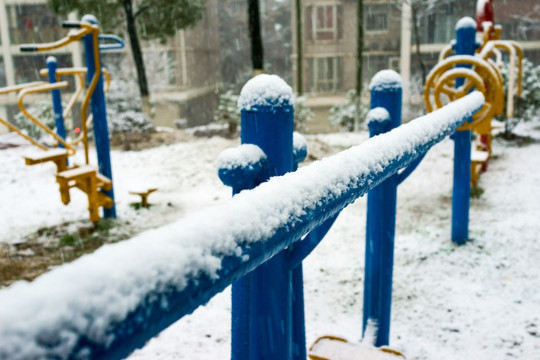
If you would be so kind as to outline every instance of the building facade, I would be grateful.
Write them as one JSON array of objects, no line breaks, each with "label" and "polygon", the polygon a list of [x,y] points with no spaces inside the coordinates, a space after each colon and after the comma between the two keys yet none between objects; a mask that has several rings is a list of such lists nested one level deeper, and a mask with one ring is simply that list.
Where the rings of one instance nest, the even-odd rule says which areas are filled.
[{"label": "building facade", "polygon": [[[183,119],[191,126],[208,123],[212,118],[212,112],[217,102],[217,91],[221,84],[217,8],[217,0],[209,0],[203,18],[194,28],[179,32],[164,44],[149,42],[143,43],[143,50],[151,93],[151,99],[155,112],[155,125],[174,126],[176,120]],[[62,19],[47,8],[46,0],[0,0],[0,87],[45,79],[39,75],[39,70],[46,66],[46,58],[50,55],[56,56],[60,67],[84,66],[81,45],[72,44],[62,49],[45,53],[20,53],[19,46],[24,43],[38,43],[51,42],[66,36],[68,30],[61,28]],[[111,70],[133,66],[129,49],[102,54],[103,64]],[[9,119],[18,112],[15,94],[0,97],[0,116]],[[69,20],[78,20],[77,14],[70,14]],[[126,46],[130,45],[126,38]]]},{"label": "building facade", "polygon": [[[429,71],[436,63],[441,49],[455,37],[455,25],[459,19],[465,16],[475,17],[476,0],[452,0],[436,2],[430,6],[411,9],[411,1],[381,0],[363,0],[364,16],[363,81],[366,86],[374,74],[383,69],[392,69],[401,73],[404,81],[404,93],[406,102],[420,103],[422,98],[418,96],[421,89],[420,57]],[[331,106],[342,101],[347,90],[355,88],[356,72],[357,2],[350,0],[304,0],[302,4],[302,13],[303,89],[308,98],[308,104],[315,110],[316,118],[312,126],[315,131],[332,130],[327,123],[328,111]],[[517,40],[523,45],[526,57],[540,65],[540,5],[537,0],[494,0],[495,22],[503,26],[502,38]],[[293,37],[293,58],[298,58],[296,33]],[[416,46],[415,30],[412,23],[417,20],[419,47]],[[296,18],[294,3],[292,9],[293,23]],[[293,68],[295,82],[297,67],[295,61]]]}]

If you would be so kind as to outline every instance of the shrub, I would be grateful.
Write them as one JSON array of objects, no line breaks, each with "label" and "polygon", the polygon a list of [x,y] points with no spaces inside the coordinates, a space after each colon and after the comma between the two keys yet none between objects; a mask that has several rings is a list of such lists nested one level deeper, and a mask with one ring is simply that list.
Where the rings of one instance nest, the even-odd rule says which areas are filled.
[{"label": "shrub", "polygon": [[[55,125],[54,115],[51,102],[49,101],[41,100],[27,108],[28,112],[34,116],[44,124],[51,129],[54,129]],[[40,128],[22,113],[17,113],[14,117],[12,121],[15,126],[27,133],[27,135],[34,139],[39,140],[43,138],[46,134],[46,132]]]},{"label": "shrub", "polygon": [[231,89],[220,95],[218,105],[214,113],[214,121],[218,123],[224,123],[228,125],[228,134],[231,138],[236,135],[240,124],[240,112],[237,105],[239,95],[234,94],[234,93]]},{"label": "shrub", "polygon": [[303,133],[307,132],[307,123],[313,120],[314,114],[311,109],[305,104],[306,98],[302,96],[295,99],[294,108],[294,130]]},{"label": "shrub", "polygon": [[[346,94],[346,98],[343,102],[333,106],[330,110],[330,115],[329,120],[331,124],[338,125],[345,131],[354,131],[356,107],[357,107],[356,101],[357,97],[355,90],[348,90]],[[370,108],[361,102],[360,104],[358,119],[359,123],[363,122]]]}]

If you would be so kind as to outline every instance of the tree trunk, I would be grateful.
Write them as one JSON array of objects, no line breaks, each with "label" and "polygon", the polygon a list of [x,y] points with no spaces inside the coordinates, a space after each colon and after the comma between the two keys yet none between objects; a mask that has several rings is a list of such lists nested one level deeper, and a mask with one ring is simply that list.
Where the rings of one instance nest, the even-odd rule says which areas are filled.
[{"label": "tree trunk", "polygon": [[132,0],[123,0],[123,4],[126,17],[127,32],[129,37],[132,54],[136,69],[142,104],[142,109],[144,114],[151,119],[151,108],[149,98],[149,91],[147,79],[145,71],[145,66],[141,48],[136,28]]},{"label": "tree trunk", "polygon": [[259,5],[258,0],[248,0],[248,11],[249,33],[250,38],[251,42],[251,54],[252,58],[253,70],[254,75],[256,75],[263,72],[263,49],[260,26],[260,20]]},{"label": "tree trunk", "polygon": [[418,5],[412,4],[411,9],[413,29],[413,33],[415,45],[415,51],[417,56],[421,71],[422,77],[422,85],[425,86],[426,79],[427,75],[427,68],[423,60],[420,49],[419,26],[418,22],[419,22],[418,14],[419,12]]},{"label": "tree trunk", "polygon": [[363,21],[363,0],[357,0],[357,27],[358,31],[357,36],[357,48],[356,71],[356,104],[354,124],[354,131],[359,131],[360,115],[360,108],[362,89],[363,55],[364,38]]},{"label": "tree trunk", "polygon": [[297,92],[300,97],[303,93],[303,40],[302,35],[303,37],[302,30],[302,11],[301,0],[295,0],[296,10],[296,28],[297,50]]}]

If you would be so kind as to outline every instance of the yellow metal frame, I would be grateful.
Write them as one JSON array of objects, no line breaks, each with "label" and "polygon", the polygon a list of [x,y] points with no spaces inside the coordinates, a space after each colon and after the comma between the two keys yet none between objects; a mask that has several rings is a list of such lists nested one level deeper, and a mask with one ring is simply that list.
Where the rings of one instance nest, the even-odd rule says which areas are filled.
[{"label": "yellow metal frame", "polygon": [[[70,43],[81,40],[85,36],[90,34],[93,38],[94,49],[93,49],[95,65],[95,72],[89,84],[88,90],[83,100],[81,108],[81,114],[86,114],[90,103],[91,98],[101,75],[101,67],[99,55],[99,46],[98,35],[100,31],[99,27],[88,23],[80,23],[81,29],[69,32],[67,37],[48,44],[41,44],[36,46],[36,50],[37,52],[53,50],[66,46]],[[83,138],[82,139],[85,155],[85,164],[89,165],[88,140],[87,125],[86,121],[82,121],[81,124]]]},{"label": "yellow metal frame", "polygon": [[[26,95],[52,90],[65,88],[69,84],[65,81],[59,81],[61,76],[73,75],[77,80],[77,88],[63,112],[64,118],[69,114],[84,88],[84,76],[87,72],[87,68],[61,68],[57,70],[56,83],[37,82],[8,87],[0,89],[0,95],[13,92],[18,92],[18,104],[22,113],[66,148],[65,157],[75,154],[74,146],[82,141],[84,148],[86,166],[81,167],[75,166],[67,169],[65,161],[60,158],[65,154],[57,154],[53,157],[47,157],[36,159],[27,158],[26,162],[30,165],[43,162],[47,159],[54,159],[58,166],[58,170],[56,178],[59,185],[62,202],[66,204],[70,202],[70,188],[77,187],[87,194],[89,203],[90,220],[95,223],[100,219],[98,210],[101,205],[109,209],[113,204],[113,200],[98,190],[102,189],[109,190],[113,187],[111,180],[100,174],[94,169],[89,169],[88,130],[92,123],[92,115],[85,119],[90,101],[102,73],[106,79],[105,92],[110,88],[110,75],[105,69],[101,69],[99,54],[99,46],[98,35],[100,31],[98,26],[86,23],[80,23],[81,29],[70,31],[66,37],[55,42],[37,45],[31,49],[39,52],[57,49],[65,46],[72,42],[81,40],[85,36],[90,34],[93,38],[93,48],[95,67],[95,72],[89,83],[88,89],[82,101],[81,109],[82,119],[81,123],[82,133],[80,137],[71,142],[67,142],[55,133],[25,109],[23,102]],[[17,128],[6,121],[0,118],[0,122],[42,150],[48,149],[23,133]],[[41,70],[40,75],[48,75],[48,70]]]},{"label": "yellow metal frame", "polygon": [[[5,126],[12,131],[16,133],[35,146],[43,150],[48,150],[46,147],[24,133],[17,127],[5,120],[0,117],[0,122]],[[33,87],[46,84],[48,83],[44,82],[33,82],[31,83],[26,83],[8,87],[0,88],[0,95],[16,92],[28,87]]]},{"label": "yellow metal frame", "polygon": [[34,86],[24,88],[19,92],[18,97],[18,106],[21,112],[34,123],[44,131],[53,137],[57,141],[65,147],[68,152],[68,156],[75,154],[76,150],[61,137],[48,127],[44,124],[38,119],[27,111],[23,103],[25,95],[32,94],[47,91],[66,88],[68,85],[68,83],[64,81],[63,82],[53,83],[55,84],[46,83]]},{"label": "yellow metal frame", "polygon": [[[486,127],[490,127],[489,123],[494,114],[499,114],[502,110],[501,106],[496,106],[501,103],[504,98],[504,92],[502,82],[502,78],[493,64],[483,59],[473,56],[462,55],[449,57],[437,64],[428,76],[424,91],[424,99],[427,111],[430,112],[443,106],[442,95],[446,95],[451,102],[464,96],[473,89],[480,91],[485,95],[486,102],[482,109],[473,116],[473,121],[469,124],[462,125],[458,130],[474,129],[480,131],[484,130]],[[455,83],[458,78],[466,79],[461,87],[456,88]],[[465,65],[473,69],[461,67]]]},{"label": "yellow metal frame", "polygon": [[[77,68],[60,68],[56,70],[57,78],[59,82],[62,76],[75,76],[77,80],[76,84],[76,89],[63,112],[63,117],[67,118],[73,107],[79,98],[84,89],[85,81],[84,77],[87,73],[87,69],[82,67]],[[111,76],[108,70],[102,69],[105,80],[105,85],[104,92],[107,93],[110,87]],[[74,146],[81,142],[84,138],[82,130],[80,135],[69,143]],[[91,127],[93,120],[92,113],[86,118],[86,130]],[[40,75],[44,76],[48,76],[49,72],[48,69],[40,69]],[[85,121],[83,112],[81,114],[81,125],[83,121]]]}]

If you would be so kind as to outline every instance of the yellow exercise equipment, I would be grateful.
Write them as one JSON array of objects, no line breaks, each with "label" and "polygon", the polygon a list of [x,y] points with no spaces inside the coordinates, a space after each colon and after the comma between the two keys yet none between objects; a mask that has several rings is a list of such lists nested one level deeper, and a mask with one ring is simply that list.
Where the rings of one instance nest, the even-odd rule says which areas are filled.
[{"label": "yellow exercise equipment", "polygon": [[[67,204],[71,201],[70,188],[77,188],[84,192],[88,198],[89,219],[95,223],[100,220],[99,207],[111,208],[114,200],[100,191],[107,191],[112,189],[112,181],[98,172],[96,168],[89,164],[88,137],[88,130],[92,124],[92,114],[85,119],[91,99],[102,72],[106,81],[105,92],[110,88],[110,73],[100,66],[98,42],[99,27],[88,23],[82,22],[79,29],[70,31],[66,37],[55,42],[37,45],[23,45],[27,50],[36,51],[47,51],[57,49],[76,41],[80,41],[83,37],[90,34],[93,38],[93,52],[96,69],[83,98],[81,108],[81,135],[71,141],[65,140],[44,124],[27,110],[24,105],[25,97],[31,94],[66,88],[68,83],[59,79],[64,76],[75,76],[77,85],[75,90],[63,112],[64,119],[68,115],[83,92],[85,84],[86,68],[61,68],[56,71],[57,82],[52,84],[47,82],[35,82],[0,88],[0,95],[18,92],[18,105],[21,112],[31,121],[64,147],[52,150],[27,135],[18,128],[4,119],[0,118],[1,123],[40,149],[45,151],[43,153],[30,155],[24,157],[26,165],[40,164],[49,161],[55,163],[57,168],[56,177],[60,192],[62,203]],[[85,165],[81,166],[77,165],[68,166],[67,158],[76,153],[75,146],[82,142],[85,156]],[[48,76],[48,69],[42,69],[39,74]]]},{"label": "yellow exercise equipment", "polygon": [[[458,130],[465,130],[469,129],[480,130],[488,126],[486,124],[490,122],[494,114],[498,114],[501,110],[498,105],[504,97],[504,91],[501,79],[498,75],[496,69],[487,61],[474,56],[463,55],[449,57],[437,64],[433,70],[428,75],[424,91],[424,99],[427,111],[431,112],[442,107],[446,104],[463,97],[473,90],[477,90],[483,93],[486,99],[485,104],[480,111],[475,114],[471,123],[462,125]],[[456,87],[456,81],[459,79],[464,79],[463,85]]]},{"label": "yellow exercise equipment", "polygon": [[[482,42],[475,56],[465,55],[451,56],[454,46],[454,41],[443,48],[439,55],[439,62],[428,76],[424,91],[424,100],[427,111],[430,112],[443,106],[448,103],[464,96],[473,90],[478,90],[484,94],[486,101],[481,110],[474,115],[472,121],[461,126],[456,130],[471,130],[479,135],[478,142],[474,147],[471,158],[471,181],[472,187],[476,186],[481,171],[485,171],[491,153],[492,133],[492,121],[495,115],[502,115],[506,109],[506,118],[513,118],[514,102],[514,95],[520,96],[522,91],[522,76],[523,48],[515,41],[500,40],[502,27],[491,22],[482,22],[483,32],[479,38]],[[505,102],[505,92],[502,72],[504,68],[502,51],[507,52],[509,56],[507,89]]]},{"label": "yellow exercise equipment", "polygon": [[388,347],[382,347],[378,348],[371,345],[363,344],[357,344],[349,342],[345,339],[334,336],[323,336],[318,338],[310,348],[308,356],[310,360],[334,360],[346,358],[349,359],[375,360],[380,359],[387,359],[392,358],[398,360],[402,360],[407,358],[401,353]]}]

